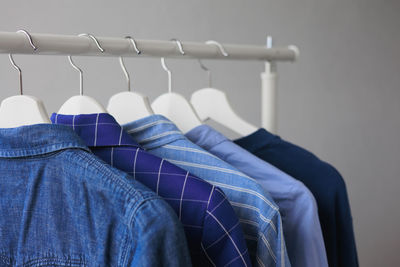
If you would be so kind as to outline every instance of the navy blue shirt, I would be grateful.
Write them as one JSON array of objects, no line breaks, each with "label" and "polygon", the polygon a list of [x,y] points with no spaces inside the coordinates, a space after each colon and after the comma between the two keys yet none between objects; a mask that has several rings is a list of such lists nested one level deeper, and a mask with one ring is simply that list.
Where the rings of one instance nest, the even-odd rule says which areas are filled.
[{"label": "navy blue shirt", "polygon": [[347,267],[358,266],[358,261],[350,208],[347,192],[344,180],[336,169],[327,163],[320,160],[315,155],[300,147],[283,140],[278,136],[271,134],[264,129],[260,129],[250,135],[234,141],[237,144],[264,160],[270,163],[293,177],[303,182],[310,190],[313,194],[317,202],[319,215],[324,238],[325,245],[327,252],[329,266],[343,266]]}]

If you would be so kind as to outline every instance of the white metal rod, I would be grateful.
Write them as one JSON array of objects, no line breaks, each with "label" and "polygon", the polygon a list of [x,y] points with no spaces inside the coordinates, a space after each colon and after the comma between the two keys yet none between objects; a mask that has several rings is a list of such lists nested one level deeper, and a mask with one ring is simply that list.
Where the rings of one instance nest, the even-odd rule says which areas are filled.
[{"label": "white metal rod", "polygon": [[[277,79],[278,81],[277,72],[277,67],[275,62],[265,62],[265,71],[261,75],[262,84],[261,93],[261,124],[264,128],[273,133],[277,134]],[[272,37],[268,35],[267,40],[267,48],[272,47]],[[297,49],[297,56],[299,52],[297,48],[293,47],[293,49]]]},{"label": "white metal rod", "polygon": [[262,121],[261,126],[272,133],[277,134],[277,72],[265,72],[261,74],[262,85],[261,96],[261,115]]},{"label": "white metal rod", "polygon": [[224,57],[216,46],[212,46],[199,42],[182,42],[185,51],[185,55],[181,54],[175,42],[171,41],[147,40],[135,40],[138,47],[143,54],[139,55],[133,50],[130,40],[123,38],[100,37],[96,36],[101,45],[105,49],[105,53],[101,53],[92,41],[85,37],[70,35],[31,34],[33,41],[38,48],[34,52],[23,34],[11,32],[0,32],[0,53],[27,54],[50,55],[68,55],[91,56],[114,56],[135,57],[139,56],[188,58],[211,59],[255,60],[266,61],[295,61],[298,55],[298,49],[294,46],[267,48],[263,46],[222,44],[230,57]]}]

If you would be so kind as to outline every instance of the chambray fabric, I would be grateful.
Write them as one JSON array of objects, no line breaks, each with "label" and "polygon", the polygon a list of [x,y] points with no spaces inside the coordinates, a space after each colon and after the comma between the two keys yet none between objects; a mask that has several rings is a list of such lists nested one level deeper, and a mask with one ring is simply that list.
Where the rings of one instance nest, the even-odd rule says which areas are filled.
[{"label": "chambray fabric", "polygon": [[316,202],[311,192],[305,187],[303,183],[295,179],[268,163],[262,160],[234,143],[217,131],[207,125],[201,125],[188,132],[185,136],[190,140],[204,149],[240,170],[247,175],[257,180],[271,195],[274,200],[279,206],[284,230],[284,234],[290,261],[293,266],[303,267],[306,266],[314,266],[327,267],[328,263],[320,224]]},{"label": "chambray fabric", "polygon": [[201,178],[219,187],[223,190],[239,218],[245,237],[253,265],[258,266],[290,266],[286,250],[283,234],[281,219],[278,208],[269,195],[255,180],[247,176],[228,164],[188,140],[171,121],[160,115],[153,115],[123,126],[134,139],[148,151],[173,163]]},{"label": "chambray fabric", "polygon": [[0,266],[190,266],[190,258],[183,230],[177,217],[167,203],[147,188],[124,173],[100,162],[88,149],[70,127],[48,124],[33,125],[0,130]]},{"label": "chambray fabric", "polygon": [[277,136],[268,132],[264,129],[260,129],[250,135],[234,141],[239,145],[255,155],[268,162],[297,179],[303,182],[313,194],[316,200],[318,207],[319,215],[327,253],[329,266],[335,267],[340,266],[352,267],[359,266],[353,229],[351,212],[345,183],[342,177],[334,167],[316,157],[315,155],[300,147],[284,140]]},{"label": "chambray fabric", "polygon": [[143,150],[122,128],[111,115],[104,113],[100,114],[64,115],[54,113],[51,117],[52,122],[69,126],[82,138],[95,155],[115,167],[129,174],[164,198],[175,211],[184,227],[191,255],[193,265],[200,266],[251,266],[250,260],[243,233],[236,215],[232,207],[222,191],[216,187],[180,168],[166,161]]}]

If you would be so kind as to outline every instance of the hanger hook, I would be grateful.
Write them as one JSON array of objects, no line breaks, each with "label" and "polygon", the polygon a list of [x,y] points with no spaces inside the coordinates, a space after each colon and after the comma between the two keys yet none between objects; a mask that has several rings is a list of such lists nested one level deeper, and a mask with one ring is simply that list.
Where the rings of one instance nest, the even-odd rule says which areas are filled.
[{"label": "hanger hook", "polygon": [[219,42],[213,40],[209,40],[209,41],[204,42],[209,45],[216,45],[219,49],[221,53],[224,57],[228,57],[229,55],[224,48]]},{"label": "hanger hook", "polygon": [[[128,90],[128,91],[132,91],[131,90],[130,76],[127,70],[122,56],[119,58],[120,65],[123,71],[127,82]],[[129,40],[132,44],[134,49],[138,55],[142,53],[141,52],[137,47],[135,40],[130,36],[127,36],[124,38],[129,39]]]},{"label": "hanger hook", "polygon": [[183,50],[183,46],[182,44],[178,39],[174,38],[169,41],[175,41],[181,54],[184,55],[185,55],[185,51]]},{"label": "hanger hook", "polygon": [[[223,46],[218,42],[211,40],[204,42],[209,45],[216,45],[219,49],[223,56],[227,57],[228,55],[228,54],[225,50]],[[208,80],[208,87],[210,87],[212,86],[211,71],[206,67],[205,67],[200,59],[198,59],[198,61],[200,65],[201,68],[207,72]]]},{"label": "hanger hook", "polygon": [[[161,59],[161,64],[163,69],[167,72],[168,76],[168,92],[171,93],[172,91],[172,77],[171,72],[167,66],[165,62],[165,58],[163,56]],[[171,39],[171,41],[175,41],[181,54],[184,55],[185,55],[185,51],[183,49],[182,43],[177,39],[173,38],[175,39]]]},{"label": "hanger hook", "polygon": [[208,82],[208,86],[209,88],[212,87],[211,72],[203,63],[200,59],[197,59],[198,62],[201,68],[202,69],[207,72]]},{"label": "hanger hook", "polygon": [[[23,89],[22,76],[22,72],[20,68],[21,67],[18,67],[13,58],[12,54],[10,52],[9,57],[9,59],[13,67],[18,71],[19,75],[20,94],[21,95],[23,95]],[[33,42],[31,35],[25,30],[18,30],[17,33],[23,33],[27,38],[30,44],[30,45],[33,49],[35,52],[37,49],[37,47]]]},{"label": "hanger hook", "polygon": [[[78,67],[76,65],[73,61],[71,55],[69,55],[68,58],[69,62],[73,68],[79,72],[80,80],[80,94],[82,97],[83,93],[83,71]],[[85,36],[93,40],[98,48],[102,53],[105,51],[101,46],[96,37],[95,37],[91,34],[86,33],[83,33],[78,35],[79,36]]]}]

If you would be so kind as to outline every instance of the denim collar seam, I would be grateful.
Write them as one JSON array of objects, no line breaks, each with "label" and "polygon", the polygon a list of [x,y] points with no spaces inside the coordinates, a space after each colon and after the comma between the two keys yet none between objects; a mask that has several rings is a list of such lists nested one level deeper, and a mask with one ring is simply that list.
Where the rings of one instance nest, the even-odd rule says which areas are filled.
[{"label": "denim collar seam", "polygon": [[[97,157],[92,154],[82,153],[71,153],[70,157],[75,156],[79,157],[83,160],[87,161],[96,171],[100,172],[103,183],[115,192],[117,188],[117,190],[123,190],[123,192],[117,192],[119,193],[123,193],[122,197],[126,200],[130,202],[132,201],[138,205],[139,205],[138,201],[142,202],[148,198],[148,195],[152,196],[154,192],[143,192],[138,190],[129,183],[125,176],[130,176],[124,172],[122,176],[113,172],[114,168],[100,161]],[[80,161],[76,161],[79,163]]]},{"label": "denim collar seam", "polygon": [[12,148],[8,149],[1,149],[0,147],[0,158],[14,158],[25,157],[30,156],[41,155],[49,153],[66,149],[76,148],[81,149],[86,151],[90,151],[87,147],[79,144],[75,142],[64,142],[60,143],[56,143],[43,146],[40,147],[39,145],[30,149],[17,148],[15,149]]}]

